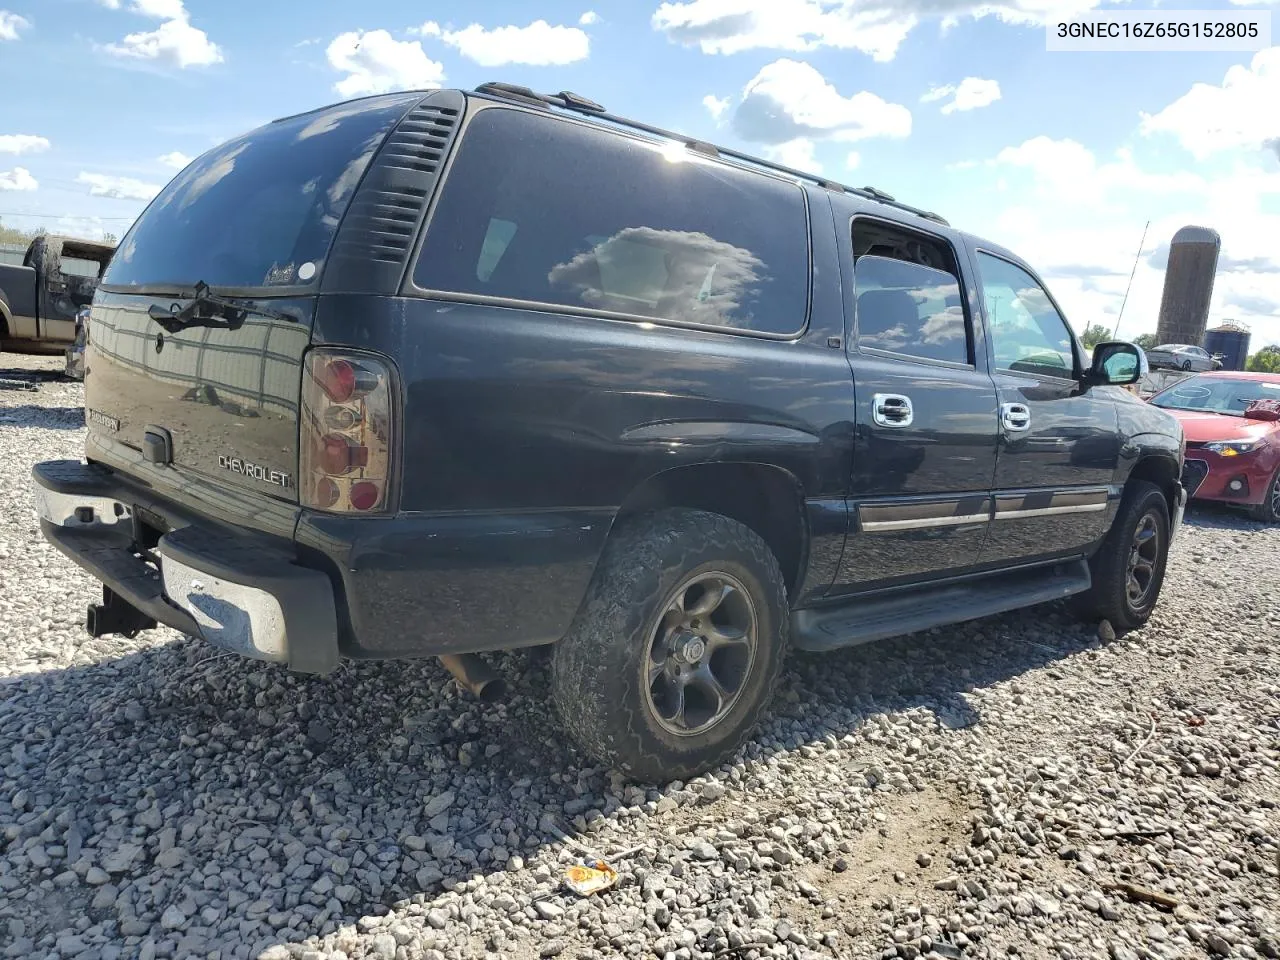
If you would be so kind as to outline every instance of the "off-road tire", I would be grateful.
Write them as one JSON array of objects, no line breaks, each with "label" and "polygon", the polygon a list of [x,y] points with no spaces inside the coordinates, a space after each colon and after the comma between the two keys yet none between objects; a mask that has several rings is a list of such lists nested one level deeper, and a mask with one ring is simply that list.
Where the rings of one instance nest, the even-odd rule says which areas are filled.
[{"label": "off-road tire", "polygon": [[[555,645],[552,656],[552,694],[563,725],[583,750],[600,762],[648,784],[687,779],[722,764],[742,745],[765,712],[780,674],[788,643],[789,611],[784,582],[777,560],[765,542],[749,528],[722,515],[690,510],[665,509],[622,521],[613,531],[581,607],[567,635]],[[736,702],[714,726],[697,736],[675,735],[658,724],[641,681],[642,659],[647,660],[654,631],[674,591],[685,579],[704,570],[730,575],[744,587],[756,611],[756,654]]]},{"label": "off-road tire", "polygon": [[[1092,585],[1090,590],[1078,596],[1074,603],[1076,614],[1093,623],[1106,618],[1118,634],[1135,629],[1146,623],[1158,601],[1166,569],[1169,548],[1170,522],[1168,504],[1162,491],[1152,483],[1134,480],[1128,484],[1111,528],[1102,545],[1090,562]],[[1154,520],[1158,538],[1158,555],[1151,588],[1138,605],[1130,601],[1128,590],[1129,562],[1136,532],[1147,516]]]},{"label": "off-road tire", "polygon": [[1251,508],[1250,513],[1251,518],[1260,522],[1272,524],[1280,523],[1280,505],[1277,501],[1277,490],[1280,486],[1280,467],[1270,480],[1262,503]]}]

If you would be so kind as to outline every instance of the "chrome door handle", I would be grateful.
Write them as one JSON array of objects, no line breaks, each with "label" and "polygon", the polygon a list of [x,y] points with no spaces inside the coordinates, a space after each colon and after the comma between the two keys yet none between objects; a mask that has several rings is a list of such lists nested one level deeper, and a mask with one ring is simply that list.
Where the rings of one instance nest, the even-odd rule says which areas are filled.
[{"label": "chrome door handle", "polygon": [[913,422],[914,416],[912,403],[909,397],[893,394],[875,394],[872,399],[873,420],[877,425],[898,428],[910,426]]},{"label": "chrome door handle", "polygon": [[1006,403],[1001,405],[1001,423],[1005,430],[1011,433],[1022,433],[1030,429],[1031,421],[1031,411],[1027,405],[1019,403]]}]

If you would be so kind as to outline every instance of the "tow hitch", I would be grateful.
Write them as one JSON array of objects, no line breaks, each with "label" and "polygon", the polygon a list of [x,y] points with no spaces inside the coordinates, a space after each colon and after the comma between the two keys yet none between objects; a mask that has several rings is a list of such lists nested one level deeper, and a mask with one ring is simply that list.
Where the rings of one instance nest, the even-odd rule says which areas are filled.
[{"label": "tow hitch", "polygon": [[86,631],[95,638],[110,634],[120,634],[132,639],[142,630],[156,628],[157,621],[140,611],[105,586],[103,586],[103,603],[89,605],[87,609],[86,622]]}]

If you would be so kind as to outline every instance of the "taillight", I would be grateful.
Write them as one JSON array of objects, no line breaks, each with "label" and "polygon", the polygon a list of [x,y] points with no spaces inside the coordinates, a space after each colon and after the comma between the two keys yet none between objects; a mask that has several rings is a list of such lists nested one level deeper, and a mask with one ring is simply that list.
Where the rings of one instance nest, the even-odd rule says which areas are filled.
[{"label": "taillight", "polygon": [[358,513],[375,512],[386,508],[391,467],[394,430],[390,372],[384,363],[369,357],[319,349],[309,353],[305,361],[300,432],[300,497],[302,505],[333,512]]}]

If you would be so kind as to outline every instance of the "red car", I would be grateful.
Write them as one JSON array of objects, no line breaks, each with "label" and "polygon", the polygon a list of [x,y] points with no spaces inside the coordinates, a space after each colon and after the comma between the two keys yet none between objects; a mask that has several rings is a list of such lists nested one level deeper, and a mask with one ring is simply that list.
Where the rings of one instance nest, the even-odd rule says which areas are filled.
[{"label": "red car", "polygon": [[1219,501],[1247,507],[1254,519],[1280,524],[1280,374],[1250,373],[1219,371],[1188,377],[1152,397],[1150,402],[1173,413],[1181,422],[1187,439],[1183,483],[1192,499]]}]

